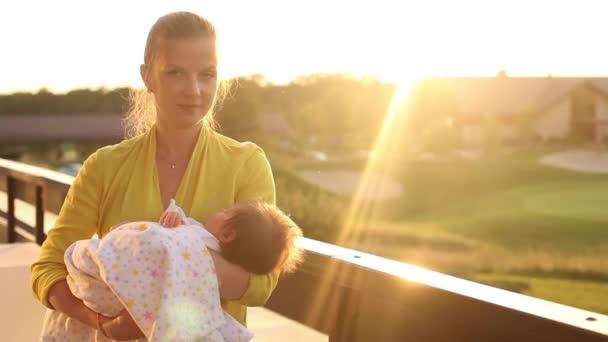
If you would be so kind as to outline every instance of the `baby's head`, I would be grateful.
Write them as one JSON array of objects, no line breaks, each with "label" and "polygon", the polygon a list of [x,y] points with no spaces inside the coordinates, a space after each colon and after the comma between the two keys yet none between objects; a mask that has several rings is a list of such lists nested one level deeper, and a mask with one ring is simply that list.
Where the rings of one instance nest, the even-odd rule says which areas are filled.
[{"label": "baby's head", "polygon": [[302,236],[302,231],[288,216],[275,206],[255,201],[246,201],[238,203],[211,216],[206,223],[206,228],[219,239],[222,250],[222,254],[228,261],[241,266],[250,273],[265,274],[277,269],[284,273],[294,271],[302,259],[302,249],[296,246],[296,239]]}]

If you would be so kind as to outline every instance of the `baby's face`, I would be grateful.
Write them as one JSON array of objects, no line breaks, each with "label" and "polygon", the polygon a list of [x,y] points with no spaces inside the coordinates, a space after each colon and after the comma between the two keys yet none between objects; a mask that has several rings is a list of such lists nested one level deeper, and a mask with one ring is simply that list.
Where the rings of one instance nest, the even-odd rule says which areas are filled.
[{"label": "baby's face", "polygon": [[229,216],[227,209],[222,209],[209,217],[205,224],[206,229],[217,238],[220,239],[220,234],[225,223]]}]

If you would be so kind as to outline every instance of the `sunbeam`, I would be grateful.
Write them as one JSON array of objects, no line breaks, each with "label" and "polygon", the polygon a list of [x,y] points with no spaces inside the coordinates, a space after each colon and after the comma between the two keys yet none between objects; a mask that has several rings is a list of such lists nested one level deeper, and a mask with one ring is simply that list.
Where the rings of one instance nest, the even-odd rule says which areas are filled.
[{"label": "sunbeam", "polygon": [[379,204],[380,192],[383,187],[378,185],[385,179],[389,179],[393,175],[393,171],[399,164],[403,151],[398,150],[403,133],[401,129],[407,121],[407,103],[413,88],[417,80],[413,78],[398,84],[384,119],[383,124],[374,144],[373,152],[367,163],[350,206],[345,222],[340,231],[337,241],[337,245],[346,245],[350,242],[361,242],[369,232],[368,225],[376,210],[376,206]]},{"label": "sunbeam", "polygon": [[[389,107],[384,117],[383,123],[375,141],[373,151],[367,163],[349,208],[347,217],[338,235],[336,245],[344,246],[351,242],[359,242],[366,238],[368,231],[368,225],[378,204],[374,198],[378,197],[379,182],[386,177],[390,177],[392,171],[398,164],[398,159],[397,141],[403,137],[400,129],[407,121],[407,103],[417,79],[412,77],[399,83],[395,90]],[[320,281],[315,300],[311,303],[307,320],[311,322],[323,319],[331,308],[326,305],[335,294],[331,293],[331,285],[334,280],[344,277],[345,269],[339,269],[336,264],[330,264],[325,277]],[[355,275],[347,275],[351,284],[356,282]],[[355,303],[347,303],[347,305],[358,305]]]}]

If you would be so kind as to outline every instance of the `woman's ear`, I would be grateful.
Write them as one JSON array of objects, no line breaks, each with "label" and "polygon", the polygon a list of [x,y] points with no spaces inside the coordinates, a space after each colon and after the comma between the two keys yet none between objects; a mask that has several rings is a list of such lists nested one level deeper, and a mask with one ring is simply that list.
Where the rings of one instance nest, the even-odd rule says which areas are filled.
[{"label": "woman's ear", "polygon": [[141,64],[140,67],[140,74],[146,88],[148,92],[152,92],[151,83],[150,85],[149,78],[149,73],[148,66],[145,64]]},{"label": "woman's ear", "polygon": [[236,230],[232,228],[224,228],[220,233],[219,238],[220,242],[224,243],[228,243],[233,241],[236,238],[237,234]]}]

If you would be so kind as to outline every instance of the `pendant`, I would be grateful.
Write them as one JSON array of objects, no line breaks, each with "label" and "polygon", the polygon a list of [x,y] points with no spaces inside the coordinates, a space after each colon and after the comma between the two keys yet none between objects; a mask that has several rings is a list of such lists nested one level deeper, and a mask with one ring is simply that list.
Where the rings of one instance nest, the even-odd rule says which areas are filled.
[{"label": "pendant", "polygon": [[173,169],[175,169],[176,165],[174,164],[170,164],[170,167]]}]

